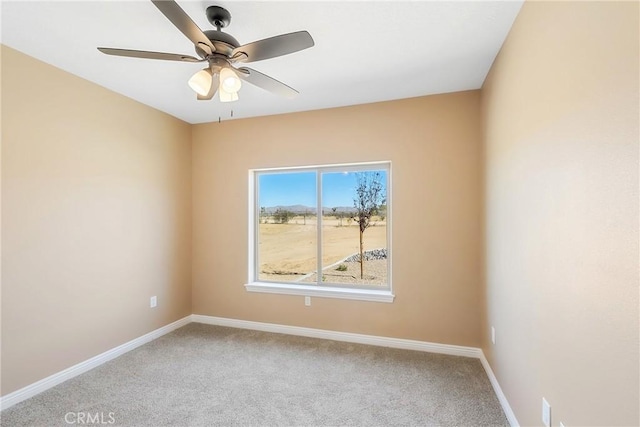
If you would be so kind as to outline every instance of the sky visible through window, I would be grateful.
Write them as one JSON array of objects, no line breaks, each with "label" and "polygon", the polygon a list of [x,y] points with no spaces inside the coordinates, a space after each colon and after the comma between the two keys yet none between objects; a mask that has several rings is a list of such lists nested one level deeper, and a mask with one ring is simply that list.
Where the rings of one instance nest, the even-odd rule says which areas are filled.
[{"label": "sky visible through window", "polygon": [[[259,200],[260,206],[265,207],[301,205],[315,207],[317,202],[316,191],[316,172],[287,172],[285,173],[268,173],[259,175]],[[323,207],[352,207],[357,179],[357,172],[324,172],[323,177]],[[381,173],[384,191],[386,192],[387,174],[386,170],[375,170]]]}]

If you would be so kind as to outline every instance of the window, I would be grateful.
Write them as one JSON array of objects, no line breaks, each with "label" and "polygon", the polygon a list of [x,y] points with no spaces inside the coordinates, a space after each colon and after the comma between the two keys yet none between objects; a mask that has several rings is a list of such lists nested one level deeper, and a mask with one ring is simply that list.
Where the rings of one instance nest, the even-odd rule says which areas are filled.
[{"label": "window", "polygon": [[390,162],[275,169],[250,170],[249,261],[249,282],[246,286],[248,291],[357,299],[389,302],[393,301],[391,286],[390,216],[391,212]]}]

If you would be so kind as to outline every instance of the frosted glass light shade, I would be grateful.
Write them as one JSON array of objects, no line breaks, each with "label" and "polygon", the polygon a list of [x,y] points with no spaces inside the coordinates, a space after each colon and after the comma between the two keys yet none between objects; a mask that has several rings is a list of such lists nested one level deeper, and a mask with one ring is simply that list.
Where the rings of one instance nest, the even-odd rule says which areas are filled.
[{"label": "frosted glass light shade", "polygon": [[203,96],[207,95],[211,87],[212,81],[212,75],[209,69],[203,69],[194,74],[188,81],[189,86],[197,93]]},{"label": "frosted glass light shade", "polygon": [[237,92],[228,92],[222,87],[220,87],[219,93],[219,97],[221,102],[230,102],[237,101],[239,98]]},{"label": "frosted glass light shade", "polygon": [[241,86],[241,81],[238,77],[234,71],[229,68],[223,68],[220,73],[220,85],[226,92],[231,93],[236,93],[240,90]]}]

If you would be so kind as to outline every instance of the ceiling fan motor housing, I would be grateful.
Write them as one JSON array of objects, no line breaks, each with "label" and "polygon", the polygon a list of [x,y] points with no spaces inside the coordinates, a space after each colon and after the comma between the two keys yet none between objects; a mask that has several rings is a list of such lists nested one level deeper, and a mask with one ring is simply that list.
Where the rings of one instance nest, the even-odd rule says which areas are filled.
[{"label": "ceiling fan motor housing", "polygon": [[[239,42],[232,36],[230,34],[215,30],[207,30],[203,32],[216,48],[215,52],[227,56],[231,55],[231,53],[235,48],[240,46]],[[200,47],[196,46],[196,52],[201,58],[205,58],[208,54],[203,50]]]},{"label": "ceiling fan motor housing", "polygon": [[[216,53],[222,54],[226,56],[230,56],[233,49],[240,46],[239,42],[229,34],[222,32],[221,29],[227,27],[231,20],[231,15],[227,10],[219,6],[209,6],[206,10],[206,15],[209,22],[216,27],[216,30],[207,30],[203,32],[216,48]],[[201,58],[205,58],[208,53],[196,45],[195,48],[196,52]]]}]

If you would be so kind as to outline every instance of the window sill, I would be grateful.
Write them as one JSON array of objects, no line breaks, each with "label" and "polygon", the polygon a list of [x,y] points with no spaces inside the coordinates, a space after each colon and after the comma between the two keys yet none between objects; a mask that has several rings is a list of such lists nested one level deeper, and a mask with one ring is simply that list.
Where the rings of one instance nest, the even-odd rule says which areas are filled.
[{"label": "window sill", "polygon": [[244,285],[248,292],[271,293],[275,294],[294,295],[345,299],[378,302],[392,303],[395,297],[390,290],[382,290],[343,288],[339,288],[311,285],[287,284],[256,282]]}]

